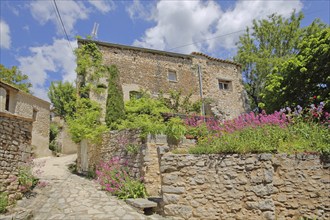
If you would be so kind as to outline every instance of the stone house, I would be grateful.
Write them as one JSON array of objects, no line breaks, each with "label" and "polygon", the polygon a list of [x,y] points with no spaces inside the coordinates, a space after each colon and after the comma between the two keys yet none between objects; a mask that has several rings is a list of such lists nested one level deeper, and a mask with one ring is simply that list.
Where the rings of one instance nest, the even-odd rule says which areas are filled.
[{"label": "stone house", "polygon": [[[166,95],[171,90],[181,90],[183,95],[192,94],[192,99],[197,100],[201,98],[208,100],[209,105],[206,105],[206,111],[222,118],[233,118],[246,111],[247,108],[244,88],[242,82],[241,65],[234,62],[211,57],[202,53],[194,52],[189,55],[163,51],[109,43],[82,39],[78,39],[78,46],[90,42],[96,43],[100,50],[103,56],[103,64],[108,65],[116,65],[119,71],[120,81],[122,86],[124,101],[129,100],[130,96],[135,94],[142,89],[148,91],[153,95],[157,95],[161,92]],[[100,102],[104,115],[106,102],[107,92],[100,94],[90,92],[90,99]],[[106,87],[107,83],[106,79],[100,79],[100,86]]]},{"label": "stone house", "polygon": [[42,157],[51,155],[51,151],[49,149],[49,137],[50,115],[50,103],[46,101],[24,92],[0,80],[0,112],[9,113],[26,118],[29,118],[33,120],[32,137],[31,144],[33,147],[33,151],[36,157]]}]

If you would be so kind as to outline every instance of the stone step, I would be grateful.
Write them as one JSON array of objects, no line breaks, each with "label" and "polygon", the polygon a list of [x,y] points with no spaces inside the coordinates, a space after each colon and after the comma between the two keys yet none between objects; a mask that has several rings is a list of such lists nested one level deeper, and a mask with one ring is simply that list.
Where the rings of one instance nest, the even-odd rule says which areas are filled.
[{"label": "stone step", "polygon": [[136,199],[128,199],[127,198],[126,203],[136,208],[143,210],[147,208],[155,208],[157,207],[157,203],[152,201],[147,200],[149,199],[138,198]]}]

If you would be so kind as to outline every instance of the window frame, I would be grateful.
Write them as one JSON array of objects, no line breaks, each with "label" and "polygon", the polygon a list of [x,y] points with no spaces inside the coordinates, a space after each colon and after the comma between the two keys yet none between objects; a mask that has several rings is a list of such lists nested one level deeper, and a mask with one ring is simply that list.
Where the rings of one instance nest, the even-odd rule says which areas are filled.
[{"label": "window frame", "polygon": [[[167,78],[169,82],[178,82],[178,75],[176,71],[172,70],[168,70],[168,75],[167,73],[168,77]],[[175,76],[175,80],[171,79],[170,80],[170,75],[173,74]]]},{"label": "window frame", "polygon": [[218,87],[220,91],[232,91],[232,81],[230,80],[222,79],[218,79]]}]

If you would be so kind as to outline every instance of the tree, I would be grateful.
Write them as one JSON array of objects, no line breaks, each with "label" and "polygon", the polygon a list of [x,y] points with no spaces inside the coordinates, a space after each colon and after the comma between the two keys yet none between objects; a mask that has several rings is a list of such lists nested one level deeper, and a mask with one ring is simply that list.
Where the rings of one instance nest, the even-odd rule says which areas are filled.
[{"label": "tree", "polygon": [[279,67],[275,69],[273,74],[268,75],[265,90],[263,96],[265,101],[272,110],[279,106],[294,106],[299,105],[303,106],[309,103],[311,97],[315,97],[319,101],[324,101],[326,110],[330,110],[329,106],[330,104],[330,28],[320,29],[315,28],[315,25],[311,25],[306,31],[307,33],[311,32],[310,29],[317,32],[311,35],[307,34],[304,36],[298,45],[298,54],[285,61]]},{"label": "tree", "polygon": [[107,97],[106,106],[106,110],[105,121],[108,127],[110,128],[114,128],[116,122],[125,117],[125,113],[122,88],[119,83],[118,68],[114,65],[109,66],[111,67],[106,67],[109,73],[108,93]]},{"label": "tree", "polygon": [[240,37],[237,54],[234,58],[235,61],[242,64],[243,75],[243,79],[247,93],[250,98],[252,107],[263,107],[261,94],[264,90],[267,75],[271,73],[274,67],[283,62],[296,53],[297,45],[302,34],[302,30],[299,26],[303,16],[302,12],[296,16],[294,11],[290,18],[286,19],[279,15],[274,14],[268,17],[268,19],[254,20],[253,22],[252,33],[248,27],[246,33]]},{"label": "tree", "polygon": [[30,88],[31,90],[32,85],[29,81],[28,83],[28,76],[24,74],[22,74],[20,70],[15,66],[14,66],[10,69],[6,68],[4,65],[0,64],[0,79],[7,83],[8,83],[21,90],[28,93],[31,93]]},{"label": "tree", "polygon": [[63,118],[67,117],[68,116],[72,116],[75,111],[76,94],[76,90],[74,86],[70,83],[68,82],[63,83],[60,81],[56,81],[58,82],[52,82],[49,88],[48,96],[52,103],[53,103],[54,109],[55,114]]}]

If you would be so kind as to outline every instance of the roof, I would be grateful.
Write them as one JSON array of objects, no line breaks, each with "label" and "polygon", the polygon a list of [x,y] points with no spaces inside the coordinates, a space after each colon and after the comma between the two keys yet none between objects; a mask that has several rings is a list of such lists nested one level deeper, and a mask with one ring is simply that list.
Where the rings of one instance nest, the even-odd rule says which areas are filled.
[{"label": "roof", "polygon": [[87,43],[92,42],[102,46],[109,47],[113,47],[121,49],[126,49],[139,51],[152,53],[169,56],[175,57],[186,58],[191,58],[191,56],[190,55],[177,53],[164,51],[152,49],[146,48],[137,47],[111,43],[104,42],[91,40],[82,39],[78,39],[78,44],[79,42],[83,43]]},{"label": "roof", "polygon": [[158,50],[146,48],[144,48],[132,46],[117,44],[105,42],[78,38],[78,43],[87,43],[92,42],[102,46],[109,47],[116,47],[114,48],[133,50],[152,53],[168,56],[184,58],[188,58],[190,59],[197,56],[203,56],[208,59],[214,61],[231,64],[241,67],[241,64],[231,61],[212,57],[200,52],[193,52],[189,55],[187,54],[183,54],[165,51]]},{"label": "roof", "polygon": [[240,64],[232,61],[220,59],[218,58],[212,57],[200,52],[193,52],[190,54],[194,55],[201,56],[205,57],[210,60],[215,61],[226,63],[236,65],[240,67],[243,65]]},{"label": "roof", "polygon": [[37,100],[41,101],[50,105],[50,102],[47,101],[39,98],[23,91],[17,88],[12,85],[5,82],[1,80],[0,81],[0,86],[6,89],[14,90],[14,91],[23,93],[23,94],[31,97]]}]

